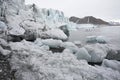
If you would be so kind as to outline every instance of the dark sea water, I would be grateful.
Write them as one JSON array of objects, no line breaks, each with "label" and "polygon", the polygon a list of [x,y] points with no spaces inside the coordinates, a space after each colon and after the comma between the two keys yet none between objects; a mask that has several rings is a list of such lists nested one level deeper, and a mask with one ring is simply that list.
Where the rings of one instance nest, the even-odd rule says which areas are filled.
[{"label": "dark sea water", "polygon": [[90,28],[83,28],[76,31],[74,30],[75,31],[70,31],[70,34],[69,41],[82,41],[80,42],[85,43],[87,35],[88,36],[102,36],[106,37],[107,40],[109,44],[113,44],[114,45],[118,48],[120,48],[120,26],[106,26],[104,27]]}]

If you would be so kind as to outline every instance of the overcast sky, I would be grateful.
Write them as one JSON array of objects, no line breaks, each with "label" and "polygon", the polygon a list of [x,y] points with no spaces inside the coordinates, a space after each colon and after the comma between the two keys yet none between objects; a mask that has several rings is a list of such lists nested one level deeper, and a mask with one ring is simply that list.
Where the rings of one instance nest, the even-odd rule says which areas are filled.
[{"label": "overcast sky", "polygon": [[26,0],[26,4],[28,4],[35,3],[38,7],[43,8],[48,8],[48,9],[50,8],[59,10],[64,12],[65,16],[69,16],[67,17],[74,16],[80,17],[89,16],[94,16],[98,18],[101,18],[108,21],[115,20],[120,20],[120,0]]}]

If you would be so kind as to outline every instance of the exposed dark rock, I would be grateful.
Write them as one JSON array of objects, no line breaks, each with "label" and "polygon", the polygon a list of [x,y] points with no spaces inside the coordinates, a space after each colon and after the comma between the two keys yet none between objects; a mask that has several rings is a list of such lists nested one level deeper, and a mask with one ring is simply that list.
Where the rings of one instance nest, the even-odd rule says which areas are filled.
[{"label": "exposed dark rock", "polygon": [[101,62],[88,62],[88,64],[93,66],[97,65],[101,65],[103,63]]},{"label": "exposed dark rock", "polygon": [[19,42],[23,40],[24,39],[28,41],[32,41],[36,40],[37,37],[36,36],[34,32],[30,31],[27,30],[24,34],[25,35],[8,35],[7,38],[8,41],[17,42]]},{"label": "exposed dark rock", "polygon": [[57,48],[54,48],[50,47],[50,49],[53,53],[58,52],[64,52],[62,51],[66,48],[61,47]]},{"label": "exposed dark rock", "polygon": [[11,80],[12,76],[11,73],[11,69],[8,59],[5,57],[7,56],[5,56],[0,53],[0,80]]},{"label": "exposed dark rock", "polygon": [[10,35],[7,37],[8,42],[9,41],[15,42],[19,42],[23,40],[23,36]]},{"label": "exposed dark rock", "polygon": [[92,16],[88,16],[83,18],[80,18],[72,16],[72,17],[69,18],[70,21],[78,24],[85,24],[89,23],[94,24],[105,25],[109,25],[109,23],[101,19],[96,18]]},{"label": "exposed dark rock", "polygon": [[30,30],[26,30],[25,34],[24,35],[24,39],[28,41],[35,41],[37,37],[36,33],[35,32]]},{"label": "exposed dark rock", "polygon": [[109,51],[106,57],[106,59],[112,60],[116,60],[120,61],[120,50],[117,50],[117,54],[115,51]]}]

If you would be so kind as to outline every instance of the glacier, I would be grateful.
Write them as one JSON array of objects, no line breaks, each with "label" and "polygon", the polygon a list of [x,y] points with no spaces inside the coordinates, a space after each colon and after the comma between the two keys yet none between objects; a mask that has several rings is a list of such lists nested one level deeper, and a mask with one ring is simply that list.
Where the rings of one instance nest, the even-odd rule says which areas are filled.
[{"label": "glacier", "polygon": [[[38,8],[35,4],[29,5],[25,5],[25,0],[0,0],[0,54],[5,56],[5,59],[8,60],[11,67],[11,72],[14,72],[13,77],[14,75],[15,80],[120,80],[120,71],[119,66],[120,62],[115,60],[114,61],[110,60],[107,60],[106,57],[108,56],[109,52],[115,52],[112,54],[116,55],[117,54],[116,50],[111,47],[111,45],[108,45],[106,40],[104,37],[100,36],[94,38],[89,37],[89,40],[97,41],[96,43],[92,44],[86,43],[88,44],[82,44],[80,41],[70,42],[67,41],[69,37],[65,32],[65,31],[73,29],[76,29],[77,25],[71,22],[70,22],[68,18],[63,15],[65,14],[61,11],[50,9],[42,9]],[[102,65],[98,65],[94,66],[89,65],[88,62],[102,62]],[[49,48],[63,48],[63,51],[59,52],[52,52],[53,51]],[[61,29],[61,26],[65,26],[68,28],[66,29]],[[103,43],[105,44],[100,44]]]}]

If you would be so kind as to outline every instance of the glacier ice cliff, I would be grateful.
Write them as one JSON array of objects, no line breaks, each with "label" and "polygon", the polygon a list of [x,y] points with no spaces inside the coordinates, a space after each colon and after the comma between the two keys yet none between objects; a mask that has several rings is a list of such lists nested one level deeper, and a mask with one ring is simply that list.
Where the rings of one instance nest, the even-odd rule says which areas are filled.
[{"label": "glacier ice cliff", "polygon": [[39,34],[43,31],[45,31],[55,28],[59,28],[61,26],[66,25],[68,30],[69,28],[70,30],[70,26],[71,27],[73,23],[69,22],[69,19],[68,18],[64,16],[63,12],[57,10],[49,9],[39,9],[35,4],[31,5],[25,5],[24,0],[1,0],[0,5],[1,3],[0,8],[0,20],[5,22],[6,23],[8,28],[7,29],[8,36],[9,35],[13,37],[14,36],[19,36],[23,38],[27,38],[29,41],[31,38],[29,40],[29,36],[24,36],[30,34],[36,38],[41,36],[36,36]]}]

